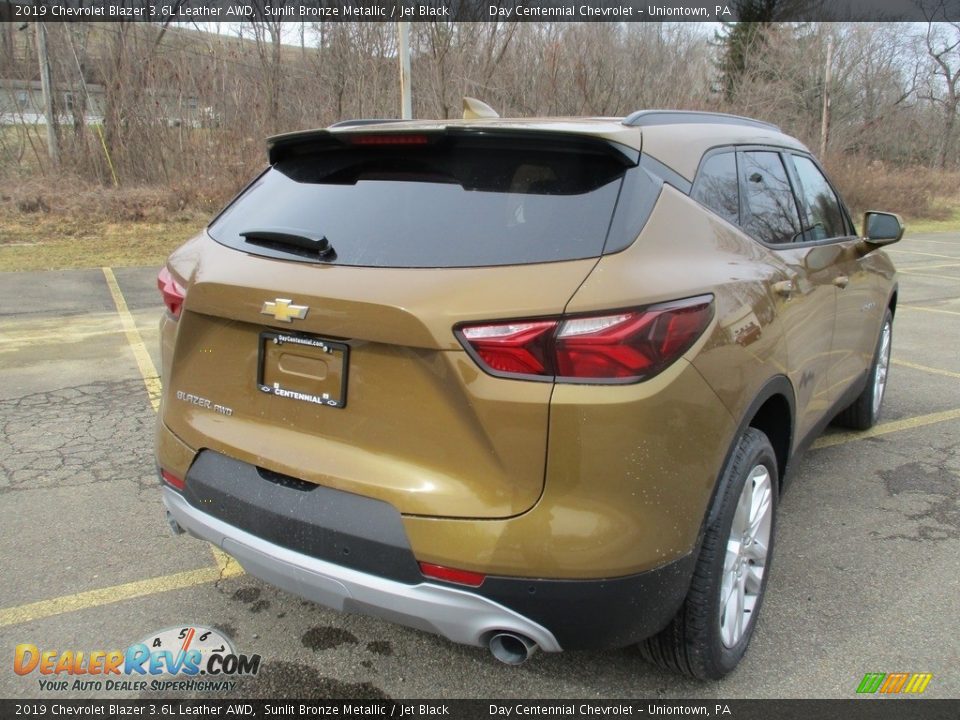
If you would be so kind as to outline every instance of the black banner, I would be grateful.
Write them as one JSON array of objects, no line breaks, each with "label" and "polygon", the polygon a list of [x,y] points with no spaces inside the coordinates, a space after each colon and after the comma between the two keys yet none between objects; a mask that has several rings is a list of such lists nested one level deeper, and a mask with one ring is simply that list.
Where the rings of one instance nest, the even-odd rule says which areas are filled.
[{"label": "black banner", "polygon": [[27,718],[103,718],[243,718],[249,720],[262,720],[282,718],[440,718],[556,718],[689,717],[728,718],[738,720],[910,720],[956,720],[960,715],[960,700],[941,700],[865,698],[846,700],[585,700],[392,700],[376,701],[324,700],[108,700],[0,700],[0,719]]},{"label": "black banner", "polygon": [[[500,21],[579,22],[681,22],[738,21],[742,9],[753,7],[742,0],[711,0],[707,2],[667,0],[0,0],[0,21],[19,22],[35,20],[51,21],[227,22],[249,20],[333,22],[342,21],[429,21],[436,20],[470,22]],[[780,0],[775,3],[776,21],[940,21],[960,19],[960,0]]]}]

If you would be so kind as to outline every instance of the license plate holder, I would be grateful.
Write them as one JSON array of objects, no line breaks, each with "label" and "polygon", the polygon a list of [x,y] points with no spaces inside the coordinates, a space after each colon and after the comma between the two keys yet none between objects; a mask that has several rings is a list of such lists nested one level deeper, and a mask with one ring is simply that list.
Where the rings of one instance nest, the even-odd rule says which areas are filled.
[{"label": "license plate holder", "polygon": [[261,392],[283,398],[325,407],[342,408],[346,406],[349,356],[349,345],[309,335],[264,331],[259,334],[257,385]]}]

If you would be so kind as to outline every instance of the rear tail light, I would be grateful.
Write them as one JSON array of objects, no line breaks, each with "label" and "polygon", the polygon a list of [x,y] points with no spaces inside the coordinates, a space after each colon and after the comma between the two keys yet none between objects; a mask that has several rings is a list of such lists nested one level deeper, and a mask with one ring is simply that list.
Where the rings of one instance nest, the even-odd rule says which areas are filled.
[{"label": "rear tail light", "polygon": [[458,332],[465,346],[486,371],[492,374],[507,377],[554,378],[558,380],[635,382],[653,377],[682,356],[702,334],[713,317],[713,296],[700,296],[685,300],[607,314],[551,319],[475,324],[460,327]]},{"label": "rear tail light", "polygon": [[163,480],[169,485],[177,490],[182,491],[185,489],[185,484],[184,480],[165,470],[161,470],[160,473]]},{"label": "rear tail light", "polygon": [[548,354],[550,350],[551,338],[556,328],[556,321],[545,321],[469,326],[462,328],[462,335],[489,369],[495,372],[510,374],[553,375],[547,370],[551,363]]},{"label": "rear tail light", "polygon": [[419,566],[422,573],[425,577],[432,578],[472,587],[479,587],[484,581],[486,577],[484,574],[437,565],[428,563],[420,562]]},{"label": "rear tail light", "polygon": [[179,318],[185,297],[185,290],[174,278],[167,268],[163,266],[158,275],[157,284],[162,296],[163,301],[171,315],[175,318]]}]

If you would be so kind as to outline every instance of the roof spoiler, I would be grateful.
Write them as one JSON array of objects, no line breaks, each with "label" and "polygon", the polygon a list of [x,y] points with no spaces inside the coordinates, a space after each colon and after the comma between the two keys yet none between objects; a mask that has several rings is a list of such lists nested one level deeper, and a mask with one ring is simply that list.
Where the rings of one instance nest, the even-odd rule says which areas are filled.
[{"label": "roof spoiler", "polygon": [[675,110],[640,110],[629,115],[622,120],[623,125],[631,127],[643,127],[672,124],[709,124],[742,125],[781,132],[779,127],[771,123],[735,115],[711,112]]},{"label": "roof spoiler", "polygon": [[340,121],[330,125],[328,129],[348,127],[358,127],[370,125],[404,122],[404,120],[396,118],[358,118]]},{"label": "roof spoiler", "polygon": [[[345,124],[339,124],[330,128],[288,133],[267,138],[268,161],[272,165],[302,150],[308,151],[340,149],[354,145],[354,139],[363,136],[387,135],[391,136],[414,135],[423,138],[422,142],[463,141],[475,140],[488,141],[498,139],[505,143],[515,142],[518,147],[526,143],[544,149],[606,154],[617,159],[626,166],[636,166],[640,159],[640,152],[634,148],[597,136],[559,131],[541,130],[519,131],[513,128],[501,128],[445,126],[397,130],[386,126],[382,132],[372,131],[365,126],[373,123]],[[357,127],[358,133],[329,130],[335,127],[344,128]]]}]

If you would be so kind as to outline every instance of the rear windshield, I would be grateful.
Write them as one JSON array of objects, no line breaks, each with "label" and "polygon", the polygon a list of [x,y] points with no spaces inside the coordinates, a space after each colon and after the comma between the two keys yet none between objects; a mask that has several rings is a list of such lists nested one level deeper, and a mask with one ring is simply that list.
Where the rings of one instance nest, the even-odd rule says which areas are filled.
[{"label": "rear windshield", "polygon": [[297,260],[304,253],[296,247],[246,241],[252,231],[275,231],[330,243],[322,261],[343,265],[389,267],[461,267],[534,263],[595,257],[602,255],[626,169],[623,159],[605,152],[562,151],[554,141],[547,147],[513,147],[475,141],[471,144],[449,142],[414,146],[361,146],[302,150],[275,163],[211,224],[208,231],[217,242],[251,253]]}]

